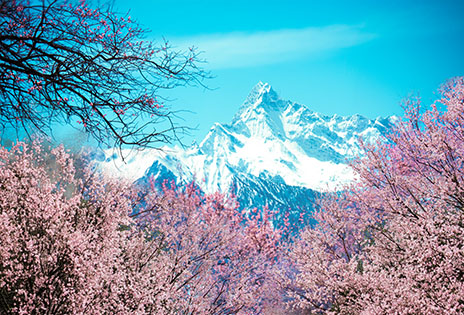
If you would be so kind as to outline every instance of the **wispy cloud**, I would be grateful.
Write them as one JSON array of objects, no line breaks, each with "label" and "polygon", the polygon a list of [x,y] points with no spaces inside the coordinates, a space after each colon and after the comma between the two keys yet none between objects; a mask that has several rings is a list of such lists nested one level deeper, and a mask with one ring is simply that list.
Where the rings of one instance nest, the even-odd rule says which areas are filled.
[{"label": "wispy cloud", "polygon": [[326,53],[349,47],[355,46],[373,39],[377,35],[365,31],[361,25],[332,25],[324,27],[311,27],[300,29],[286,29],[262,32],[211,34],[184,38],[170,39],[173,45],[179,47],[196,46],[200,51],[204,51],[203,57],[209,62],[209,68],[215,69],[234,68],[277,63],[290,60],[304,58],[313,58]]}]

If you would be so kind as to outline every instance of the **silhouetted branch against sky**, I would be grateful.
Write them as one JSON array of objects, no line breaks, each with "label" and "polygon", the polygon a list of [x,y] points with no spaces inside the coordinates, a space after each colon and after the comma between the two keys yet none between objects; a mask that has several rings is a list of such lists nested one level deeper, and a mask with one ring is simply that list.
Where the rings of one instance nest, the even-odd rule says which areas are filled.
[{"label": "silhouetted branch against sky", "polygon": [[45,0],[41,1],[0,0],[0,129],[11,128],[21,131],[51,134],[53,124],[65,123],[81,128],[101,144],[119,147],[157,147],[162,143],[169,143],[177,140],[177,132],[184,130],[175,122],[173,113],[167,106],[163,91],[186,85],[203,85],[203,80],[210,75],[200,67],[201,61],[198,52],[192,47],[181,51],[173,49],[168,41],[162,38],[159,42],[148,41],[145,37],[146,31],[128,14],[118,16],[107,6],[93,7],[84,1]]}]

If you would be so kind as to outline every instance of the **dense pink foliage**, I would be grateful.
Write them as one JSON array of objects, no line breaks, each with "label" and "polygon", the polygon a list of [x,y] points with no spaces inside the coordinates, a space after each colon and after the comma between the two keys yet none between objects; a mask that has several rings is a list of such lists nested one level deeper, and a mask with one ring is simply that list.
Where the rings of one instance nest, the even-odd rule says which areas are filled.
[{"label": "dense pink foliage", "polygon": [[0,314],[248,314],[267,313],[278,300],[278,293],[274,288],[273,277],[280,234],[271,227],[267,210],[246,215],[237,210],[238,205],[234,200],[219,194],[203,195],[192,185],[185,187],[165,187],[162,195],[151,190],[139,191],[127,185],[97,176],[88,171],[81,171],[77,175],[72,160],[61,146],[47,153],[41,145],[19,143],[10,150],[0,148]]},{"label": "dense pink foliage", "polygon": [[453,314],[464,313],[464,78],[457,78],[442,86],[442,97],[428,110],[422,113],[419,100],[410,101],[406,107],[406,119],[398,122],[386,141],[364,146],[366,156],[353,164],[359,178],[342,193],[335,194],[323,200],[314,216],[318,223],[317,228],[305,230],[295,245],[292,254],[299,272],[291,290],[297,307],[324,313],[365,314]]},{"label": "dense pink foliage", "polygon": [[242,214],[238,211],[238,204],[232,199],[225,199],[223,194],[202,196],[194,184],[180,189],[165,188],[162,197],[152,193],[146,197],[148,204],[155,206],[157,210],[137,215],[142,224],[147,223],[145,230],[157,233],[155,240],[159,245],[170,249],[162,256],[163,262],[156,271],[159,278],[164,279],[163,286],[186,298],[171,301],[172,305],[169,308],[179,313],[192,314],[234,314],[238,313],[249,314],[260,314],[263,308],[278,302],[278,296],[273,294],[272,272],[277,253],[277,246],[280,235],[278,231],[274,231],[266,215],[270,212],[265,209],[261,212],[251,216]]}]

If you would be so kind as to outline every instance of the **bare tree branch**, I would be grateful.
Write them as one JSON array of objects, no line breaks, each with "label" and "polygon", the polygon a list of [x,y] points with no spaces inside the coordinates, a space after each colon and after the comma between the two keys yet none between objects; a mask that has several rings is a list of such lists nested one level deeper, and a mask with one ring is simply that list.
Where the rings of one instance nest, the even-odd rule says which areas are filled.
[{"label": "bare tree branch", "polygon": [[152,147],[178,140],[177,131],[184,131],[186,127],[179,127],[173,119],[173,112],[166,109],[165,99],[160,92],[186,85],[201,85],[210,74],[198,66],[203,63],[194,47],[186,51],[175,51],[166,40],[160,44],[142,40],[146,32],[128,16],[118,16],[109,9],[92,9],[84,2],[57,0],[45,0],[31,4],[24,0],[0,0],[0,129],[10,127],[28,132],[37,131],[44,134],[52,134],[51,125],[57,123],[68,123],[82,128],[98,142],[109,146]]}]

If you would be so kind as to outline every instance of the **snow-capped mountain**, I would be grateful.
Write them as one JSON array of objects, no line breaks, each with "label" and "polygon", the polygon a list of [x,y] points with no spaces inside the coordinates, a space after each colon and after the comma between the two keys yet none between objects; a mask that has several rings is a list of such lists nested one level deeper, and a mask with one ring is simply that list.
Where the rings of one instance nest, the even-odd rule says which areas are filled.
[{"label": "snow-capped mountain", "polygon": [[105,160],[99,166],[106,171],[135,181],[144,182],[151,176],[157,179],[195,180],[205,192],[226,191],[233,188],[243,206],[260,206],[267,204],[272,208],[294,208],[304,206],[306,201],[313,199],[315,192],[332,188],[352,180],[353,175],[345,162],[360,152],[357,143],[358,136],[370,142],[379,137],[390,125],[394,118],[370,120],[359,115],[344,117],[336,115],[328,116],[314,112],[304,105],[281,99],[269,84],[259,82],[251,91],[247,98],[229,124],[214,124],[202,142],[186,149],[165,147],[161,150],[146,150],[130,155],[125,164],[115,155],[108,153]]}]

